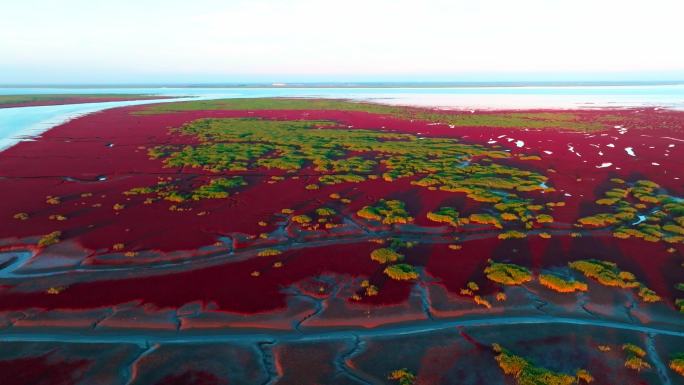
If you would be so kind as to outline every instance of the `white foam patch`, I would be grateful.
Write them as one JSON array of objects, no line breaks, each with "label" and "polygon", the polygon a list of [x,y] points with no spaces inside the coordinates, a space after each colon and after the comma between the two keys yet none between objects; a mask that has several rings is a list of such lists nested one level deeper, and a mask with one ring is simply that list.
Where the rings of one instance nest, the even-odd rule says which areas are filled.
[{"label": "white foam patch", "polygon": [[609,162],[605,162],[600,165],[595,167],[598,168],[605,168],[609,167],[613,165],[613,163]]},{"label": "white foam patch", "polygon": [[553,152],[548,150],[544,150],[543,152],[549,155],[553,154]]},{"label": "white foam patch", "polygon": [[655,166],[660,166],[660,164],[656,162],[652,162],[651,164]]},{"label": "white foam patch", "polygon": [[635,157],[636,156],[634,152],[632,147],[627,147],[624,149],[627,153],[627,154],[633,157]]},{"label": "white foam patch", "polygon": [[515,143],[517,147],[521,148],[522,147],[525,145],[525,142],[521,140],[517,140]]},{"label": "white foam patch", "polygon": [[612,143],[610,143],[605,146],[613,148],[616,146]]}]

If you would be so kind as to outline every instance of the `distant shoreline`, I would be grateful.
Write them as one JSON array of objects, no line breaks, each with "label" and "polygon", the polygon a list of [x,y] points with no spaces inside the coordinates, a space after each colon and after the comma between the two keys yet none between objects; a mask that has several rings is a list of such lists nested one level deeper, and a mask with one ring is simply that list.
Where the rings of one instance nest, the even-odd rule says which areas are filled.
[{"label": "distant shoreline", "polygon": [[56,88],[86,89],[99,88],[215,88],[219,89],[262,88],[286,89],[291,88],[495,88],[508,87],[512,88],[529,87],[608,87],[631,86],[663,86],[684,85],[684,80],[674,80],[670,81],[554,81],[506,82],[314,82],[308,83],[304,82],[284,83],[277,82],[271,83],[163,83],[158,84],[134,83],[110,84],[0,84],[0,88]]}]

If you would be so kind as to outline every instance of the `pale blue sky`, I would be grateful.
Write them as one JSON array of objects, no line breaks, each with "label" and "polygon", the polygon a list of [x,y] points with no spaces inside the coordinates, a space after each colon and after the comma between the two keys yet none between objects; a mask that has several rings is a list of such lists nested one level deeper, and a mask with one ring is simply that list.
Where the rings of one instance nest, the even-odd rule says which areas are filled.
[{"label": "pale blue sky", "polygon": [[338,81],[626,80],[684,80],[684,52],[681,40],[684,35],[684,0],[351,0],[194,0],[190,1],[170,0],[8,0],[0,2],[0,83],[92,83]]}]

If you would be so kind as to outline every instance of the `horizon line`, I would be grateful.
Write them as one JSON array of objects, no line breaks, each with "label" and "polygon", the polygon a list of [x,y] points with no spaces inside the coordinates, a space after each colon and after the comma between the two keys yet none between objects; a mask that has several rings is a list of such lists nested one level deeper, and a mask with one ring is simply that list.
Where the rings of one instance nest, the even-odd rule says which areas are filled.
[{"label": "horizon line", "polygon": [[14,83],[0,84],[0,88],[147,88],[281,88],[402,88],[406,87],[421,88],[493,87],[523,87],[536,86],[543,87],[566,86],[613,86],[684,85],[684,80],[597,80],[575,81],[566,80],[548,81],[526,81],[519,81],[332,81],[310,82],[284,82],[275,81],[269,82],[265,81],[261,82],[153,82],[83,83]]}]

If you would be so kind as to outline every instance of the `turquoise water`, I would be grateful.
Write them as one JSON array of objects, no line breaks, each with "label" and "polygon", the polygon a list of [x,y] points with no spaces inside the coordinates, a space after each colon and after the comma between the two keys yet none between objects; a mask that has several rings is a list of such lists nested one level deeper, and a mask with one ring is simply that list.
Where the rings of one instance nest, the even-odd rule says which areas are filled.
[{"label": "turquoise water", "polygon": [[[532,86],[510,87],[445,87],[431,88],[427,87],[357,88],[350,87],[338,88],[290,88],[284,87],[262,88],[177,88],[169,87],[119,88],[0,88],[0,95],[33,94],[57,94],[135,93],[165,96],[184,96],[183,100],[237,97],[305,97],[346,98],[395,104],[467,109],[526,108],[585,108],[608,107],[636,107],[649,106],[684,110],[684,84],[678,85],[600,86]],[[52,127],[79,116],[115,107],[155,103],[163,100],[148,100],[144,101],[130,101],[13,108],[0,109],[0,151],[17,142],[39,134]]]},{"label": "turquoise water", "polygon": [[660,99],[670,98],[674,101],[683,102],[684,92],[684,83],[675,85],[668,85],[582,86],[476,86],[450,87],[339,87],[295,88],[279,87],[257,88],[221,88],[213,87],[209,88],[193,87],[147,87],[137,88],[133,87],[115,88],[79,88],[75,87],[61,88],[52,87],[48,88],[0,88],[0,95],[27,94],[51,94],[120,93],[125,94],[140,93],[170,96],[213,95],[233,95],[239,97],[280,96],[317,96],[330,97],[350,95],[366,95],[370,97],[380,97],[409,94],[424,95],[557,95],[614,96],[618,98],[625,96],[646,100],[655,98]]},{"label": "turquoise water", "polygon": [[[169,99],[159,100],[127,101],[60,105],[8,108],[0,108],[0,151],[5,149],[22,140],[28,140],[55,126],[75,118],[91,113],[111,108],[126,106],[165,102],[171,101]],[[203,99],[207,97],[185,98],[173,99],[173,101]]]}]

